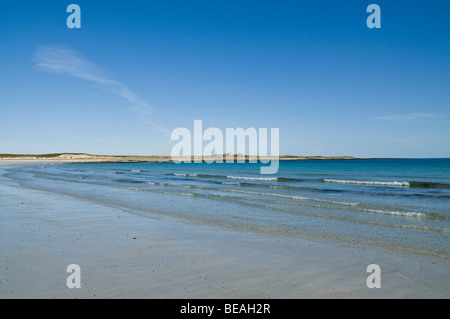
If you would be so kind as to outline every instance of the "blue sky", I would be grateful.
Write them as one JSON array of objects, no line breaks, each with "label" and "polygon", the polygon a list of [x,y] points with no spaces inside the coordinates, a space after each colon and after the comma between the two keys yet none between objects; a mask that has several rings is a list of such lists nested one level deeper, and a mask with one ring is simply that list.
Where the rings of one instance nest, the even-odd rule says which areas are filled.
[{"label": "blue sky", "polygon": [[[204,128],[280,128],[280,154],[307,155],[349,155],[365,157],[450,157],[450,2],[444,1],[179,1],[60,1],[1,1],[0,9],[0,153],[86,152],[96,154],[169,155],[174,142],[170,140],[170,132],[177,127],[193,128],[193,120],[202,119]],[[367,5],[377,3],[381,9],[381,29],[370,29],[366,27]],[[66,8],[73,2],[81,7],[81,29],[68,29]]]}]

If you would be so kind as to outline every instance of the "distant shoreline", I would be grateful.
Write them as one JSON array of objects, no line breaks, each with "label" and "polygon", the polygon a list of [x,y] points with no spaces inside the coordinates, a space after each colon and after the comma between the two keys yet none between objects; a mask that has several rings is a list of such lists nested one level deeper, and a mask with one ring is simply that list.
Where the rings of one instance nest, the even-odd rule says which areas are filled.
[{"label": "distant shoreline", "polygon": [[[136,156],[104,155],[95,155],[80,153],[58,153],[56,154],[0,154],[0,161],[19,161],[23,162],[32,161],[57,162],[71,162],[75,161],[81,163],[89,163],[96,162],[109,163],[154,162],[174,162],[174,158],[170,156]],[[281,161],[294,160],[346,160],[361,159],[351,156],[300,156],[284,155],[279,157],[271,156],[246,156],[238,154],[234,154],[232,155],[220,155],[200,157],[201,156],[181,157],[176,158],[177,160],[184,161],[213,161],[222,159],[224,162],[228,159],[235,161],[242,160],[246,161],[255,160],[268,161],[277,159]]]},{"label": "distant shoreline", "polygon": [[[126,163],[175,162],[171,156],[157,156],[159,155],[147,156],[117,155],[96,155],[81,153],[55,153],[51,154],[0,154],[0,165],[9,165],[19,163],[28,164],[35,163]],[[403,159],[401,158],[362,158],[351,156],[305,156],[285,155],[277,157],[273,156],[252,156],[237,154],[232,155],[223,155],[207,156],[203,157],[199,156],[181,157],[176,158],[177,161],[194,162],[213,162],[221,159],[225,163],[227,159],[234,161],[243,161],[247,162],[256,160],[261,161],[270,161],[274,160],[285,161],[316,160],[359,160],[382,159]]]}]

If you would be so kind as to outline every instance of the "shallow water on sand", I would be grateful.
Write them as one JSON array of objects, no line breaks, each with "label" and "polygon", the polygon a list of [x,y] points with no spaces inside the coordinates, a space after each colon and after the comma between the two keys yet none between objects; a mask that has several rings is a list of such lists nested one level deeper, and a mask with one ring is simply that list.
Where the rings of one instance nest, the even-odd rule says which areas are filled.
[{"label": "shallow water on sand", "polygon": [[126,163],[43,165],[7,168],[5,176],[25,186],[75,196],[134,210],[143,215],[163,214],[199,222],[250,231],[297,235],[373,245],[419,253],[450,258],[450,159],[386,159],[374,160],[281,161],[277,175],[260,175],[260,164],[242,163],[225,164],[189,163]]}]

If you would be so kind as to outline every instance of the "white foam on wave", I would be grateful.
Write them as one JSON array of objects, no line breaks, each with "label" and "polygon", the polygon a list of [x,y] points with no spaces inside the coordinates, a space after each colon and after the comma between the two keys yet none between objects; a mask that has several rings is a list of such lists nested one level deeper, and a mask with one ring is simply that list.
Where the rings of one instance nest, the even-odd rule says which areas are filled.
[{"label": "white foam on wave", "polygon": [[232,176],[227,176],[228,179],[232,179],[247,180],[251,180],[268,181],[277,181],[277,177],[250,177]]},{"label": "white foam on wave", "polygon": [[141,170],[136,169],[132,169],[134,170],[131,170],[131,172],[141,172]]},{"label": "white foam on wave", "polygon": [[197,177],[197,174],[187,174],[175,173],[172,175],[176,176],[189,177]]},{"label": "white foam on wave", "polygon": [[238,182],[221,182],[221,184],[226,185],[242,185]]},{"label": "white foam on wave", "polygon": [[349,202],[337,201],[325,199],[307,197],[303,196],[293,195],[288,195],[276,193],[269,193],[259,192],[247,191],[231,189],[223,189],[223,191],[230,192],[235,192],[239,193],[255,195],[260,196],[267,196],[283,198],[306,201],[313,201],[331,203],[341,205],[351,206],[355,206],[359,204],[360,203],[353,202]]},{"label": "white foam on wave", "polygon": [[100,171],[96,171],[88,170],[90,171],[86,171],[86,173],[95,174],[111,174],[111,172]]},{"label": "white foam on wave", "polygon": [[403,216],[412,217],[424,217],[427,215],[423,213],[414,212],[410,212],[392,211],[388,211],[372,209],[364,209],[363,211],[369,212],[372,213],[384,214],[391,215]]},{"label": "white foam on wave", "polygon": [[324,182],[335,183],[349,184],[370,185],[380,186],[401,187],[408,187],[410,186],[409,182],[399,182],[373,181],[360,181],[344,180],[324,179]]}]

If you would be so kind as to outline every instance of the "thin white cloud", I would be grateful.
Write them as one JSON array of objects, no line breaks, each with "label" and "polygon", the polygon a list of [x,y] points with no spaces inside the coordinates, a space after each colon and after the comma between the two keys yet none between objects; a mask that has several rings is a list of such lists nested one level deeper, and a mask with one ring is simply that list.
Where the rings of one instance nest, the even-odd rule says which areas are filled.
[{"label": "thin white cloud", "polygon": [[169,132],[167,129],[151,121],[149,116],[153,113],[154,108],[140,98],[137,94],[133,92],[125,85],[119,82],[104,76],[100,67],[84,58],[79,52],[71,49],[58,46],[48,46],[40,45],[34,56],[34,60],[38,68],[45,71],[53,73],[65,73],[77,78],[91,82],[101,89],[108,91],[123,98],[133,105],[127,109],[137,115],[141,121],[165,133]]},{"label": "thin white cloud", "polygon": [[372,118],[376,120],[395,121],[406,121],[417,120],[434,119],[438,119],[442,117],[440,114],[434,113],[411,113],[407,114],[397,114],[389,115],[378,117]]}]

